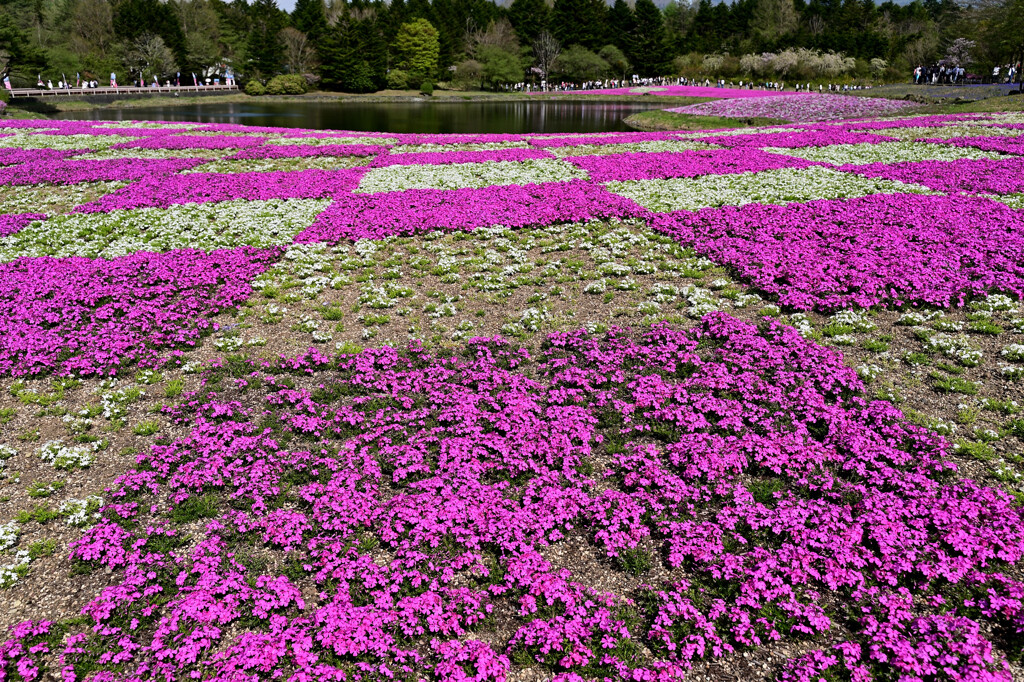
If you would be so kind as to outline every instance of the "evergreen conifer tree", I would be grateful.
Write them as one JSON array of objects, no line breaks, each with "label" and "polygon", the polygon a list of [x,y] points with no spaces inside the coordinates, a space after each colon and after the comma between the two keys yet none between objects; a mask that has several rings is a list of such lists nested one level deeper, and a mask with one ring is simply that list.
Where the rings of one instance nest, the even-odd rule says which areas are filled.
[{"label": "evergreen conifer tree", "polygon": [[655,76],[663,73],[667,60],[664,21],[661,10],[657,8],[652,0],[636,0],[635,15],[636,28],[633,37],[633,52],[631,60],[637,72],[643,76]]},{"label": "evergreen conifer tree", "polygon": [[255,0],[250,9],[251,26],[246,49],[249,73],[256,74],[261,78],[269,78],[280,71],[284,60],[284,50],[279,34],[285,23],[283,14],[276,4],[275,0]]},{"label": "evergreen conifer tree", "polygon": [[314,47],[323,35],[327,27],[327,23],[324,0],[297,0],[291,16],[293,26],[307,35]]}]

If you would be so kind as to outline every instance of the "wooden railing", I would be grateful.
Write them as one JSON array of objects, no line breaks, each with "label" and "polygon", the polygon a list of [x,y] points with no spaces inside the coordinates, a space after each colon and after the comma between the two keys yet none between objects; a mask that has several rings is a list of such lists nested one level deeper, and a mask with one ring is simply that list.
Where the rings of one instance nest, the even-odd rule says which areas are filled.
[{"label": "wooden railing", "polygon": [[55,97],[66,96],[82,97],[103,95],[108,96],[184,93],[200,93],[220,91],[238,91],[238,85],[192,85],[148,87],[127,86],[87,88],[64,88],[60,89],[16,88],[10,91],[12,98],[23,97]]}]

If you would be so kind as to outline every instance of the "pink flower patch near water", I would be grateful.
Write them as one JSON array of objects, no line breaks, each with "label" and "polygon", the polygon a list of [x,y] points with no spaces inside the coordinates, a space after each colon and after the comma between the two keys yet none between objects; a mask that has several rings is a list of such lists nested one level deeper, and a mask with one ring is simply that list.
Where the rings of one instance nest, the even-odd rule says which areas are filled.
[{"label": "pink flower patch near water", "polygon": [[421,189],[375,194],[341,195],[318,217],[317,222],[296,237],[296,242],[338,241],[414,234],[439,230],[465,230],[494,225],[514,227],[589,220],[599,218],[640,216],[649,213],[630,200],[614,195],[602,187],[580,180],[566,182],[526,185],[507,185],[476,189],[443,190]]},{"label": "pink flower patch near water", "polygon": [[22,258],[9,263],[0,263],[0,308],[7,312],[0,317],[0,374],[26,375],[42,373],[113,374],[121,367],[155,359],[157,353],[178,347],[191,348],[213,324],[206,317],[241,303],[251,294],[250,281],[275,261],[279,251],[244,248],[211,252],[187,250],[159,254],[143,252],[111,260],[79,258]]},{"label": "pink flower patch near water", "polygon": [[685,177],[751,172],[780,168],[801,168],[816,164],[798,158],[768,153],[755,149],[737,150],[707,150],[676,152],[632,153],[567,157],[564,160],[586,170],[591,180],[599,182]]},{"label": "pink flower patch near water", "polygon": [[933,304],[942,307],[962,305],[968,297],[998,290],[1024,296],[1024,215],[988,198],[955,196],[873,195],[852,200],[824,200],[778,206],[757,204],[660,215],[651,224],[711,259],[729,267],[756,288],[777,296],[780,304],[803,310],[826,310],[854,306]]},{"label": "pink flower patch near water", "polygon": [[768,97],[737,99],[726,99],[700,103],[667,110],[675,113],[708,116],[717,116],[729,118],[749,118],[754,117],[779,119],[795,122],[805,122],[879,116],[889,114],[903,113],[919,107],[917,103],[900,100],[827,94],[807,94],[796,97],[790,95],[782,96],[770,92]]}]

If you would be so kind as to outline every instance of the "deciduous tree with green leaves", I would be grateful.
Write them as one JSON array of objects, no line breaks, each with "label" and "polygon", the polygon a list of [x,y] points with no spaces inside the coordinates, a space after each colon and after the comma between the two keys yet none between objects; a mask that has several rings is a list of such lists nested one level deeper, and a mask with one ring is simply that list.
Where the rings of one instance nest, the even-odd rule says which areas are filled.
[{"label": "deciduous tree with green leaves", "polygon": [[440,48],[438,31],[430,22],[421,18],[401,25],[395,39],[393,46],[397,59],[397,66],[401,69],[409,72],[412,77],[421,79],[433,77],[437,69]]}]

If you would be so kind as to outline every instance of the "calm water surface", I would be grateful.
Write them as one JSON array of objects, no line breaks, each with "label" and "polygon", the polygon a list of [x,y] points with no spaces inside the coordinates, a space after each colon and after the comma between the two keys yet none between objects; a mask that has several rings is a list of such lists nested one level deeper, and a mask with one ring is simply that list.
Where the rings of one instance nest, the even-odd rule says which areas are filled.
[{"label": "calm water surface", "polygon": [[163,107],[157,106],[126,109],[100,109],[89,111],[64,113],[58,118],[82,120],[150,120],[231,123],[246,125],[391,132],[396,133],[533,133],[556,132],[609,132],[631,130],[623,122],[624,118],[634,113],[659,107],[657,101],[650,104],[546,101],[501,101],[462,102],[453,101],[371,102],[282,102],[218,103]]}]

